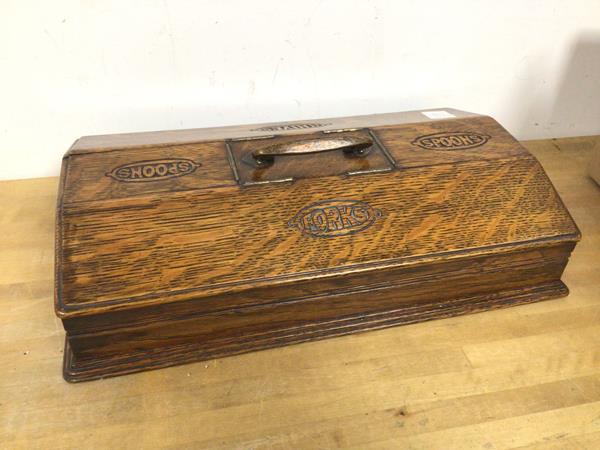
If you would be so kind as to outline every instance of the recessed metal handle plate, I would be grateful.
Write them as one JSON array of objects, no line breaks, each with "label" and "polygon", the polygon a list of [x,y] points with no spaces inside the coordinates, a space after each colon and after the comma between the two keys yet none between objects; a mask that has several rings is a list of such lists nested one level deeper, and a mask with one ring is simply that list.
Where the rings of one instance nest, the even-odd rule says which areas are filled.
[{"label": "recessed metal handle plate", "polygon": [[332,137],[314,139],[308,139],[276,144],[258,149],[248,155],[244,161],[258,167],[267,167],[275,163],[275,157],[288,156],[318,153],[341,150],[350,155],[358,157],[363,157],[368,153],[373,144],[372,140],[366,137],[344,136]]}]

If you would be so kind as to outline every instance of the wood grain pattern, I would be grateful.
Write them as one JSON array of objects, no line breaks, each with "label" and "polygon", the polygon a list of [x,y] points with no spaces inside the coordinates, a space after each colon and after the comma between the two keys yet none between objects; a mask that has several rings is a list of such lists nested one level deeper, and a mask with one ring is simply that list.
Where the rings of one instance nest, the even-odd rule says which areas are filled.
[{"label": "wood grain pattern", "polygon": [[[384,262],[397,258],[431,254],[518,242],[547,237],[572,236],[577,230],[559,203],[539,165],[531,158],[515,161],[500,161],[490,168],[480,165],[445,166],[435,171],[420,168],[408,177],[402,175],[382,175],[340,180],[333,186],[329,180],[296,183],[286,189],[270,186],[238,191],[235,195],[225,188],[169,195],[168,202],[161,198],[135,198],[119,203],[77,205],[63,208],[63,220],[67,221],[63,238],[66,261],[74,263],[64,267],[63,295],[73,304],[157,293],[191,287],[198,288],[208,285],[210,294],[220,292],[246,280],[260,284],[261,279],[360,264]],[[322,198],[321,192],[332,198],[352,198],[359,194],[363,200],[384,211],[384,216],[367,233],[333,240],[314,239],[300,234],[286,224],[302,207]],[[164,269],[173,269],[173,275],[165,277]],[[258,209],[264,197],[270,200]],[[141,272],[144,280],[137,280]]]},{"label": "wood grain pattern", "polygon": [[[413,304],[422,301],[439,301],[441,309],[444,300],[480,293],[495,292],[498,284],[507,289],[514,289],[526,285],[555,281],[561,274],[572,246],[559,245],[555,247],[525,251],[501,256],[486,256],[470,259],[468,263],[457,261],[427,265],[373,275],[369,283],[361,284],[356,283],[355,288],[333,289],[320,293],[306,293],[302,297],[274,298],[268,303],[260,303],[233,309],[224,304],[214,310],[203,311],[194,315],[193,306],[188,306],[188,311],[164,317],[156,316],[153,322],[141,324],[131,320],[128,325],[137,325],[135,332],[145,340],[159,340],[162,335],[158,330],[165,326],[177,335],[193,340],[195,335],[201,342],[217,335],[223,328],[226,333],[239,334],[240,327],[246,327],[246,332],[250,333],[256,321],[260,322],[259,329],[293,326],[321,320],[326,321],[354,314],[360,315],[365,313]],[[135,339],[118,339],[120,348],[125,351]],[[114,330],[108,329],[101,333],[95,330],[86,337],[101,335],[110,336]],[[74,341],[79,341],[81,331],[77,328],[71,333]],[[284,312],[292,306],[292,313]],[[192,325],[196,320],[200,319],[198,325]],[[81,348],[74,343],[72,347],[77,349]],[[93,351],[93,344],[86,346]],[[283,312],[284,322],[280,323]],[[386,301],[381,295],[391,299]],[[253,311],[263,311],[256,315]],[[108,320],[113,314],[107,314]]]},{"label": "wood grain pattern", "polygon": [[[415,124],[408,124],[398,127],[389,126],[377,128],[377,135],[382,142],[390,142],[389,150],[399,168],[406,168],[457,163],[465,161],[487,161],[501,158],[522,157],[528,154],[501,125],[490,117],[479,116],[459,119],[434,121]],[[438,135],[445,132],[479,133],[490,138],[483,144],[468,148],[446,148],[442,145],[438,147],[426,148],[421,147],[414,143],[418,138],[424,136]]]},{"label": "wood grain pattern", "polygon": [[[65,175],[65,187],[62,201],[66,204],[91,201],[99,201],[118,198],[125,198],[137,195],[145,195],[186,190],[231,185],[235,185],[226,156],[224,146],[222,142],[165,146],[157,148],[127,149],[108,152],[102,152],[70,156]],[[118,182],[105,174],[124,164],[140,161],[164,160],[171,158],[188,158],[193,161],[210,159],[212,164],[200,166],[192,173],[181,177],[166,179],[160,182],[138,183],[130,183]]]},{"label": "wood grain pattern", "polygon": [[[302,180],[284,189],[272,185],[232,192],[226,188],[172,194],[167,198],[134,198],[120,204],[80,205],[64,208],[63,250],[65,257],[62,276],[65,307],[87,303],[99,306],[116,301],[165,301],[164,297],[195,296],[212,295],[246,287],[265,286],[278,278],[289,282],[324,271],[332,273],[402,264],[405,257],[428,257],[449,252],[530,241],[536,239],[562,237],[572,239],[577,232],[567,213],[562,209],[539,165],[532,159],[496,162],[493,167],[471,164],[443,167],[433,172],[427,169],[415,169],[409,178],[400,172],[337,180],[333,186],[330,180]],[[322,192],[329,198],[357,198],[383,211],[383,217],[363,233],[331,239],[317,239],[302,234],[286,224],[303,207],[324,198]]]},{"label": "wood grain pattern", "polygon": [[[283,306],[276,308],[253,307],[242,311],[229,311],[225,313],[186,320],[182,323],[166,322],[156,327],[125,330],[104,335],[76,336],[66,340],[63,373],[67,381],[77,382],[133,373],[143,370],[154,369],[298,343],[360,332],[478,312],[566,296],[569,292],[561,281],[544,282],[529,288],[505,289],[497,292],[466,296],[448,301],[431,301],[383,311],[370,311],[364,300],[364,294],[359,296],[343,295],[335,296],[326,314],[320,308],[308,309],[303,305]],[[397,307],[403,304],[396,298],[402,291],[390,289],[383,292],[374,291],[369,293],[370,300],[380,302],[379,309],[388,305]],[[228,328],[224,330],[215,326],[215,322],[225,322]],[[558,274],[562,273],[563,264],[556,267]],[[245,330],[242,340],[239,329]],[[347,315],[351,309],[354,315]]]},{"label": "wood grain pattern", "polygon": [[0,269],[0,362],[0,441],[6,449],[169,448],[232,449],[396,448],[466,450],[494,448],[513,449],[592,449],[600,447],[600,357],[598,315],[600,311],[600,268],[597,263],[600,240],[600,188],[588,177],[587,164],[594,149],[600,148],[600,138],[588,137],[524,143],[529,150],[540,160],[583,233],[562,278],[572,291],[566,298],[329,339],[80,384],[64,383],[59,364],[64,345],[64,330],[52,310],[54,218],[57,178],[0,182]]},{"label": "wood grain pattern", "polygon": [[[180,345],[201,349],[189,352],[204,357],[226,353],[224,341],[246,339],[260,347],[285,344],[286,339],[276,339],[267,345],[259,343],[263,334],[288,332],[302,337],[304,326],[319,326],[324,337],[340,321],[364,319],[359,329],[370,329],[366,316],[436,302],[441,316],[462,312],[451,305],[473,296],[479,299],[498,296],[489,308],[511,302],[506,291],[527,301],[565,294],[559,279],[579,232],[538,162],[492,119],[483,116],[338,132],[337,136],[372,138],[380,147],[361,160],[370,167],[384,165],[389,172],[349,176],[344,154],[334,152],[287,157],[265,170],[272,175],[245,174],[266,169],[242,166],[245,154],[263,146],[265,141],[284,143],[299,139],[297,132],[276,138],[231,142],[227,150],[224,141],[151,148],[119,149],[67,154],[63,171],[63,195],[59,197],[57,239],[56,306],[68,332],[71,367],[67,367],[66,376],[75,381],[99,376],[101,362],[116,355],[131,365],[129,369],[105,367],[104,376],[171,363],[170,353]],[[235,176],[251,180],[295,178],[295,182],[239,186]],[[177,157],[189,161],[180,177],[177,173]],[[311,132],[300,137],[314,139],[327,133]],[[229,167],[226,150],[236,166]],[[532,295],[513,294],[520,289]]]},{"label": "wood grain pattern", "polygon": [[[222,294],[204,298],[199,301],[170,303],[164,302],[145,308],[113,310],[91,316],[80,315],[63,319],[64,327],[71,335],[107,331],[115,328],[135,326],[151,326],[158,322],[184,319],[199,315],[237,310],[254,305],[273,305],[278,303],[305,302],[322,302],[322,298],[333,293],[356,296],[354,309],[361,306],[372,309],[381,306],[377,303],[373,305],[363,300],[368,292],[383,291],[395,288],[393,296],[397,304],[414,302],[420,300],[429,301],[446,297],[480,292],[495,288],[499,276],[503,277],[504,285],[512,283],[513,287],[530,279],[535,271],[544,278],[538,281],[546,281],[556,278],[564,268],[566,257],[572,249],[572,244],[550,245],[546,242],[526,250],[510,251],[489,256],[473,256],[466,261],[458,258],[424,264],[402,266],[385,270],[373,271],[287,284],[276,290],[269,287],[256,288],[229,295],[224,303]],[[324,304],[323,310],[334,305]]]}]

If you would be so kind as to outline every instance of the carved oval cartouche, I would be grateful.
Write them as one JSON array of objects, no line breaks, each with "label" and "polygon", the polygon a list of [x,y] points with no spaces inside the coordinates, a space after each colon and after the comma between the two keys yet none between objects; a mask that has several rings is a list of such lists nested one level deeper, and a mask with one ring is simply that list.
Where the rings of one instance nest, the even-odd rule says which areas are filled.
[{"label": "carved oval cartouche", "polygon": [[356,233],[364,230],[370,227],[383,214],[380,210],[372,207],[366,203],[356,200],[324,200],[326,201],[317,202],[303,208],[288,222],[288,226],[296,228],[303,233],[313,236],[320,237],[334,237]]},{"label": "carved oval cartouche", "polygon": [[438,150],[453,150],[468,149],[480,146],[486,143],[491,137],[487,135],[475,132],[470,132],[443,132],[421,136],[414,140],[411,143],[425,149]]},{"label": "carved oval cartouche", "polygon": [[145,182],[158,181],[181,176],[187,175],[195,171],[200,164],[188,159],[178,158],[170,158],[166,159],[139,161],[126,164],[117,167],[106,174],[116,180],[123,182]]},{"label": "carved oval cartouche", "polygon": [[286,131],[300,130],[307,129],[318,128],[326,126],[331,125],[331,123],[319,123],[316,122],[312,123],[305,123],[287,124],[267,126],[249,130],[252,131],[261,131],[265,132]]}]

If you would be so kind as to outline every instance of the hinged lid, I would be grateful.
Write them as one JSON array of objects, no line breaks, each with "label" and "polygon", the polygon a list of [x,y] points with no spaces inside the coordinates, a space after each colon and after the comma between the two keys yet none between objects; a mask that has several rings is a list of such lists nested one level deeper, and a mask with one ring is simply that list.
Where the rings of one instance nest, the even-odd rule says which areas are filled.
[{"label": "hinged lid", "polygon": [[63,318],[176,302],[212,300],[222,308],[276,301],[278,295],[247,295],[243,301],[229,295],[269,288],[297,286],[294,296],[318,294],[317,280],[333,280],[342,290],[344,277],[397,266],[485,252],[491,249],[529,247],[548,241],[576,241],[580,234],[538,162],[491,118],[445,108],[440,120],[427,111],[276,124],[83,138],[76,142],[64,159],[57,220],[56,309]]}]

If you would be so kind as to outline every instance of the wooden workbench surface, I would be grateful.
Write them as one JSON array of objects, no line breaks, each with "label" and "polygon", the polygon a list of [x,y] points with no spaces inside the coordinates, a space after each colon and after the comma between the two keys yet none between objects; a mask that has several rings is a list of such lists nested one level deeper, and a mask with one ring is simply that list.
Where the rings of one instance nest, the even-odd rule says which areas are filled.
[{"label": "wooden workbench surface", "polygon": [[82,384],[66,384],[61,375],[64,332],[53,311],[53,243],[56,178],[0,182],[0,448],[166,448],[279,449],[328,448],[495,449],[585,449],[600,448],[600,189],[587,175],[586,163],[594,147],[600,152],[600,137],[526,142],[527,147],[540,159],[584,235],[563,277],[572,292],[567,298],[490,312],[389,329]]}]

